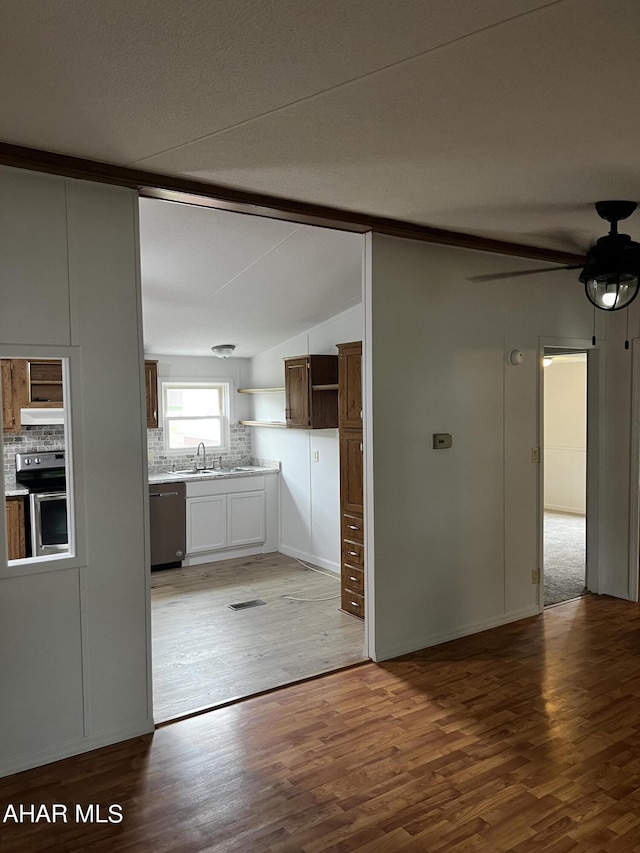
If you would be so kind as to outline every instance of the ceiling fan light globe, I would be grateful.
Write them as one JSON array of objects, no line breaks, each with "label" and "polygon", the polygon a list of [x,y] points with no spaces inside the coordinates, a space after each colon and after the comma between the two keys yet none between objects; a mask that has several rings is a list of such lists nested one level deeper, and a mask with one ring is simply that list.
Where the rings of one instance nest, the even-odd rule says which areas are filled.
[{"label": "ceiling fan light globe", "polygon": [[629,306],[636,297],[640,288],[640,282],[638,276],[628,273],[621,274],[605,274],[589,279],[585,282],[585,291],[588,299],[597,308],[607,311],[614,311],[623,309]]}]

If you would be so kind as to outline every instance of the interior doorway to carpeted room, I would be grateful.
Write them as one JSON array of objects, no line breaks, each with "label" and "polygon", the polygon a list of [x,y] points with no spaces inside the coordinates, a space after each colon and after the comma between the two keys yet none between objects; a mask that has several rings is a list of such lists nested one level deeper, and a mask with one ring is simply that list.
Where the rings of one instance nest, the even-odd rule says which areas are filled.
[{"label": "interior doorway to carpeted room", "polygon": [[544,606],[559,604],[586,594],[586,510],[587,430],[587,353],[583,351],[544,347],[544,483],[543,562]]}]

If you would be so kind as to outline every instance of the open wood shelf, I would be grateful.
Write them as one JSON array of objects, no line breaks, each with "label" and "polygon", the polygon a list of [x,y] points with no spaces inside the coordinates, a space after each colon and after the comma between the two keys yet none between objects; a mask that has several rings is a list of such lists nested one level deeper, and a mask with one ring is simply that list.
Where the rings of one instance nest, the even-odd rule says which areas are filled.
[{"label": "open wood shelf", "polygon": [[250,426],[265,427],[286,428],[287,424],[285,422],[277,421],[266,421],[244,420],[240,420],[239,423],[243,425]]},{"label": "open wood shelf", "polygon": [[241,388],[237,389],[238,393],[247,394],[272,393],[284,392],[286,388],[282,387],[271,387],[269,388]]}]

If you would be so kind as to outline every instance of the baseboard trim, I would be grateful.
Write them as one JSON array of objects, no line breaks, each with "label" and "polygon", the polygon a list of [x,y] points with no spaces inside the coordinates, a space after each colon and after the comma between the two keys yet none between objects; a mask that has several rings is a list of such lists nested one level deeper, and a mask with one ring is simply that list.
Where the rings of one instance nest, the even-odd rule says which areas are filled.
[{"label": "baseboard trim", "polygon": [[35,753],[31,753],[5,761],[0,761],[0,778],[48,764],[123,741],[151,733],[155,730],[153,719],[147,719],[143,723],[65,743],[52,748]]},{"label": "baseboard trim", "polygon": [[586,517],[586,510],[578,508],[555,505],[546,504],[544,507],[544,511],[557,512],[579,516]]},{"label": "baseboard trim", "polygon": [[465,625],[443,633],[420,636],[396,645],[375,649],[372,659],[377,662],[387,660],[467,636],[527,618],[539,615],[540,611],[537,605],[531,605],[530,607],[478,622]]},{"label": "baseboard trim", "polygon": [[232,548],[225,550],[206,552],[185,557],[182,563],[182,567],[188,567],[226,560],[249,556],[253,556],[269,552],[264,544],[255,545]]},{"label": "baseboard trim", "polygon": [[316,566],[327,570],[337,575],[340,575],[340,566],[339,564],[305,552],[287,546],[281,543],[278,549],[284,555],[310,563]]},{"label": "baseboard trim", "polygon": [[623,590],[612,587],[605,585],[601,592],[602,594],[610,596],[616,598],[624,600],[632,601],[628,588]]}]

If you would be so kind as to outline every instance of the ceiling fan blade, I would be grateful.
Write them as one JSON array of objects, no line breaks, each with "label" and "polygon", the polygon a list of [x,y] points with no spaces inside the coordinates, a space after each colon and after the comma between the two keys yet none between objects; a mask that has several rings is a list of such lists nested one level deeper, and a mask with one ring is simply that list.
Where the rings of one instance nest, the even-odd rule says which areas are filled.
[{"label": "ceiling fan blade", "polygon": [[584,265],[573,265],[569,266],[547,267],[545,268],[521,270],[500,273],[471,276],[468,280],[474,282],[486,282],[543,273],[560,270],[565,270],[582,269]]}]

